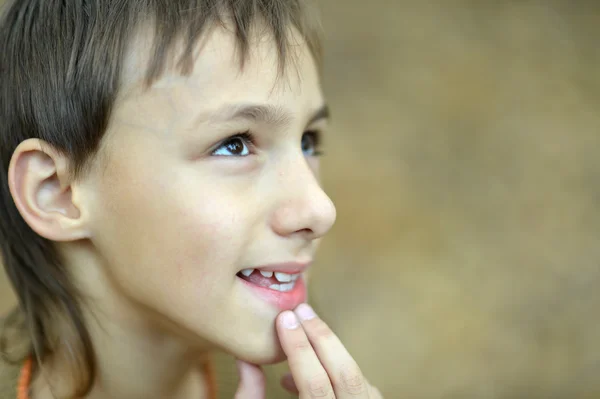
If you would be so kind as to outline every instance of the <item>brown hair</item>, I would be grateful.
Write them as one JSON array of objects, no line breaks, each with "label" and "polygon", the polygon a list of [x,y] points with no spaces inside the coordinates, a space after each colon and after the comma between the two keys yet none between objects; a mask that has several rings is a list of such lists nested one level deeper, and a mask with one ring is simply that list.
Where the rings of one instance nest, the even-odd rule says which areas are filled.
[{"label": "brown hair", "polygon": [[[234,30],[240,54],[241,68],[248,51],[250,35],[258,20],[267,28],[274,39],[278,50],[281,70],[289,54],[288,31],[294,27],[304,37],[316,60],[320,64],[319,31],[316,18],[305,0],[9,0],[5,7],[0,24],[0,154],[1,161],[0,186],[0,243],[4,266],[18,296],[19,306],[7,319],[0,341],[0,349],[4,355],[14,352],[19,337],[27,335],[27,355],[32,352],[40,363],[59,346],[54,331],[56,320],[66,321],[75,341],[66,344],[75,353],[72,359],[74,371],[80,371],[75,395],[82,396],[89,392],[95,377],[95,354],[82,316],[82,296],[73,285],[53,243],[35,233],[22,218],[11,197],[7,178],[9,162],[16,147],[27,138],[38,138],[70,158],[73,177],[80,177],[96,153],[108,123],[117,93],[127,47],[144,24],[154,28],[153,47],[145,77],[148,86],[164,72],[166,61],[173,55],[175,41],[184,44],[177,66],[182,74],[190,73],[193,62],[194,46],[211,23],[230,22]],[[11,356],[13,361],[22,361],[24,354]]]}]

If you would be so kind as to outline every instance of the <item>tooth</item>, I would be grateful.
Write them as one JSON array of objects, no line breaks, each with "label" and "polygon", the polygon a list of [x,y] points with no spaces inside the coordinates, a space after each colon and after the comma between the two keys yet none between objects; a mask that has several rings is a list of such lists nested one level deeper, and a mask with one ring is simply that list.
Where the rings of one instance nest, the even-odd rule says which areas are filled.
[{"label": "tooth", "polygon": [[296,281],[300,276],[300,274],[295,274],[291,275],[291,277],[292,281]]},{"label": "tooth", "polygon": [[275,290],[282,292],[286,292],[291,291],[294,287],[295,283],[293,282],[289,282],[291,283],[277,284],[273,284],[269,286],[270,289]]},{"label": "tooth", "polygon": [[253,273],[254,269],[245,269],[241,271],[242,274],[247,277],[251,275]]},{"label": "tooth", "polygon": [[269,278],[273,276],[273,272],[271,271],[260,271],[261,274],[265,277]]},{"label": "tooth", "polygon": [[293,289],[294,285],[293,281],[292,283],[281,284],[280,286],[280,290],[284,292],[291,291]]},{"label": "tooth", "polygon": [[289,282],[292,280],[292,276],[289,274],[279,272],[275,272],[275,276],[278,281],[283,282]]}]

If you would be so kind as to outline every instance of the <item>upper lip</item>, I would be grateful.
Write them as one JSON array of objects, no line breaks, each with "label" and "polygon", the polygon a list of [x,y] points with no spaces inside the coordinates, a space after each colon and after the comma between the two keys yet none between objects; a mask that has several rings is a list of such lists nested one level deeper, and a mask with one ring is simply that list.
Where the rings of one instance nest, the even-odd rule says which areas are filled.
[{"label": "upper lip", "polygon": [[312,262],[286,262],[282,263],[270,264],[259,266],[249,267],[245,269],[257,269],[262,271],[266,271],[279,272],[289,274],[297,274],[302,273],[309,268]]}]

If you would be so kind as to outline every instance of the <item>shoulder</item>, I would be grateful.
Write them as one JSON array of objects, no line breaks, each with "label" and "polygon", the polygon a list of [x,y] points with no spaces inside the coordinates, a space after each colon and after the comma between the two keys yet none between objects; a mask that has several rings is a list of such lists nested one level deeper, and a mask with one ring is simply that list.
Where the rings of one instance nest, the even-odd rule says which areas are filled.
[{"label": "shoulder", "polygon": [[[16,398],[16,388],[18,381],[20,370],[20,366],[9,362],[0,355],[0,399],[11,399]],[[0,331],[2,331],[4,324],[5,319],[0,317]]]}]

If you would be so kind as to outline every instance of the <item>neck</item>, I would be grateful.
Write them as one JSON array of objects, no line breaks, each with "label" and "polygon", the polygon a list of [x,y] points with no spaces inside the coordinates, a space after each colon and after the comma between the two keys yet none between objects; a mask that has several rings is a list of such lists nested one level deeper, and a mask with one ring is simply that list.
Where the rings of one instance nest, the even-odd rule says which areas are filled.
[{"label": "neck", "polygon": [[[165,335],[140,326],[124,325],[113,319],[111,320],[99,320],[95,323],[87,323],[97,328],[89,328],[93,343],[96,361],[96,373],[91,390],[84,398],[89,399],[111,398],[116,399],[146,399],[153,398],[192,399],[211,398],[212,378],[208,371],[210,366],[208,352],[189,348],[176,340]],[[45,361],[41,372],[36,375],[32,385],[32,399],[42,399],[60,397],[73,392],[73,381],[64,377],[74,375],[70,352],[63,345],[63,349],[58,351]]]},{"label": "neck", "polygon": [[[111,398],[116,399],[149,399],[154,398],[191,399],[212,398],[213,381],[209,372],[209,352],[213,347],[198,345],[193,347],[188,343],[192,341],[174,333],[174,329],[156,322],[157,317],[142,309],[131,300],[119,295],[101,273],[93,273],[88,267],[85,278],[78,280],[89,301],[83,305],[85,324],[90,334],[96,361],[96,374],[90,391],[84,398],[89,399]],[[73,348],[67,344],[70,340],[61,332],[59,348],[49,359],[45,359],[41,372],[36,375],[32,384],[32,399],[43,399],[68,396],[73,393],[73,382],[70,377],[74,375]],[[98,280],[104,280],[104,284],[98,284]],[[87,284],[91,280],[95,283]]]},{"label": "neck", "polygon": [[[131,341],[123,340],[116,343],[122,337],[114,336],[115,341],[104,350],[96,351],[97,366],[96,375],[90,391],[84,398],[89,399],[111,398],[118,399],[140,399],[155,398],[192,399],[212,398],[212,377],[209,372],[208,358],[200,356],[194,359],[182,354],[178,356],[172,353],[166,353],[169,348],[146,350],[137,345],[138,351],[131,345]],[[50,361],[44,364],[43,373],[38,373],[32,385],[32,399],[48,399],[68,395],[73,392],[73,381],[63,378],[75,374],[68,368],[72,365],[55,360],[60,357],[56,354]]]}]

